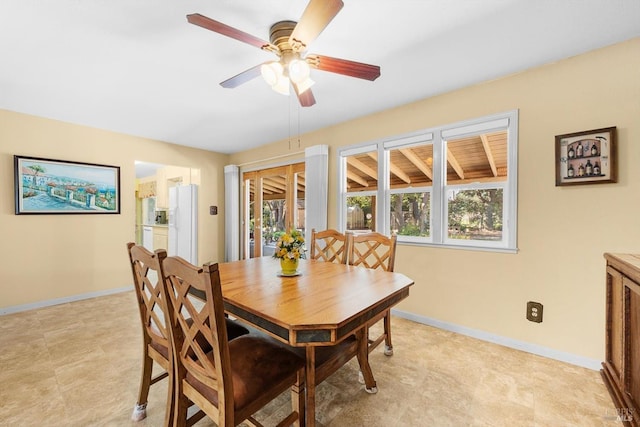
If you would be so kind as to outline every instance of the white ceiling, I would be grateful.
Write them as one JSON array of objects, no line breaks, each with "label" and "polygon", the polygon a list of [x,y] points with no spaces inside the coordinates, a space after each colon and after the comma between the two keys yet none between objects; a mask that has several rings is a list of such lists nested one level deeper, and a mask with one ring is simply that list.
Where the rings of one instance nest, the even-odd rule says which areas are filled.
[{"label": "white ceiling", "polygon": [[640,36],[640,0],[344,0],[344,8],[309,48],[309,52],[373,64],[381,66],[381,77],[373,82],[312,70],[316,106],[300,108],[295,97],[285,97],[272,91],[259,77],[237,88],[224,90],[218,83],[275,56],[251,46],[187,23],[185,15],[197,12],[266,40],[271,23],[286,19],[297,20],[306,6],[307,0],[1,0],[0,5],[0,108],[225,153],[232,153],[487,80],[495,78]]}]

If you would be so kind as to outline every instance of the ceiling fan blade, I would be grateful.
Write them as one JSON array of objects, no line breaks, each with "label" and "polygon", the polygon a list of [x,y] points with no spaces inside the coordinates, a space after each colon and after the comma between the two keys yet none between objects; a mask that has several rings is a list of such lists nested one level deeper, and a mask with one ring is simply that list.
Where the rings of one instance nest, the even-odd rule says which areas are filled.
[{"label": "ceiling fan blade", "polygon": [[292,83],[293,86],[301,106],[304,107],[308,107],[313,106],[316,102],[315,98],[311,90],[312,89],[307,89],[307,90],[301,93],[300,93],[296,84]]},{"label": "ceiling fan blade", "polygon": [[257,47],[263,49],[278,52],[277,48],[267,41],[261,39],[237,29],[202,15],[198,13],[187,15],[187,19],[189,23],[200,26],[204,28],[226,36],[237,40]]},{"label": "ceiling fan blade", "polygon": [[290,36],[289,42],[295,52],[303,52],[317,37],[338,13],[345,4],[341,0],[310,0],[299,21]]},{"label": "ceiling fan blade", "polygon": [[221,86],[225,88],[234,88],[251,80],[261,75],[261,66],[264,64],[259,64],[240,73],[220,83]]},{"label": "ceiling fan blade", "polygon": [[347,60],[325,56],[312,54],[307,56],[306,60],[311,67],[324,71],[331,72],[372,81],[380,76],[380,67],[378,66]]}]

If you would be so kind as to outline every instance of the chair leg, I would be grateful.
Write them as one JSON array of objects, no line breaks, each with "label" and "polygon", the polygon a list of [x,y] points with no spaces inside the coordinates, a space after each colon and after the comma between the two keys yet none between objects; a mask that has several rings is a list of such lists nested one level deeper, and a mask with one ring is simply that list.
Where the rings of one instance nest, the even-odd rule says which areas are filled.
[{"label": "chair leg", "polygon": [[183,387],[182,380],[177,380],[177,378],[184,378],[186,375],[179,376],[178,373],[174,381],[174,394],[173,427],[185,427],[188,425],[187,412],[192,402],[184,395],[183,391]]},{"label": "chair leg", "polygon": [[168,378],[167,404],[165,414],[165,426],[170,427],[174,426],[174,422],[176,406],[174,401],[175,399],[175,395],[174,376],[169,374]]},{"label": "chair leg", "polygon": [[393,356],[393,347],[391,337],[391,325],[390,310],[388,310],[384,318],[384,323],[385,343],[385,347],[384,354],[387,356]]},{"label": "chair leg", "polygon": [[291,391],[292,410],[298,413],[298,419],[292,424],[296,427],[302,427],[306,425],[305,418],[305,375],[304,370],[299,371],[296,383],[292,386]]},{"label": "chair leg", "polygon": [[145,353],[143,359],[143,366],[138,398],[132,414],[132,421],[139,421],[146,418],[146,409],[149,391],[152,379],[151,380],[153,365],[153,361],[146,351],[146,342],[145,345]]}]

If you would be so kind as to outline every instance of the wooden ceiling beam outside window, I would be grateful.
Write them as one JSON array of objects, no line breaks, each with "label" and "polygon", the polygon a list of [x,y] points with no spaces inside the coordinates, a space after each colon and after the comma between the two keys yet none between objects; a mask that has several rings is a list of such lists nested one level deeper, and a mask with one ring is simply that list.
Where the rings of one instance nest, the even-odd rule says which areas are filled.
[{"label": "wooden ceiling beam outside window", "polygon": [[[252,180],[251,183],[249,187],[250,188],[250,192],[251,194],[255,194],[256,190],[256,187]],[[265,189],[263,185],[263,192],[265,192],[267,194],[272,194],[274,193],[274,189],[268,190],[270,189]]]},{"label": "wooden ceiling beam outside window", "polygon": [[369,187],[369,185],[367,181],[356,174],[352,172],[348,171],[347,172],[347,178],[359,184],[364,187]]},{"label": "wooden ceiling beam outside window", "polygon": [[455,171],[462,181],[463,179],[464,181],[464,171],[455,157],[449,148],[447,148],[447,160],[448,162]]},{"label": "wooden ceiling beam outside window", "polygon": [[283,193],[280,190],[267,184],[268,183],[264,182],[262,184],[263,192],[266,194]]},{"label": "wooden ceiling beam outside window", "polygon": [[[507,143],[508,137],[507,132],[503,130],[491,133],[472,135],[449,141],[452,151],[447,147],[446,153],[447,159],[447,184],[462,184],[484,182],[502,182],[506,179],[508,163],[507,155],[508,151]],[[432,151],[421,146],[401,146],[393,149],[389,157],[389,168],[393,178],[389,184],[391,188],[407,188],[407,184],[420,185],[431,185],[428,180],[433,181],[434,172],[433,165],[429,163],[432,155]],[[378,162],[377,152],[373,151],[355,156],[355,162],[350,156],[346,157],[348,164],[348,183],[350,191],[375,191],[378,183],[375,171],[378,169],[372,161]]]},{"label": "wooden ceiling beam outside window", "polygon": [[347,157],[347,163],[349,164],[356,169],[360,170],[362,172],[372,178],[377,180],[377,171],[370,167],[365,164],[359,160],[352,156],[351,157]]},{"label": "wooden ceiling beam outside window", "polygon": [[286,188],[286,183],[280,183],[276,180],[272,178],[265,178],[267,177],[263,178],[263,185],[266,187],[281,191],[279,192],[283,192]]},{"label": "wooden ceiling beam outside window", "polygon": [[[390,162],[390,170],[392,174],[399,178],[406,183],[409,184],[411,183],[411,178],[397,166]],[[377,161],[377,153],[371,152],[372,153],[368,153],[369,157],[370,157]]]},{"label": "wooden ceiling beam outside window", "polygon": [[410,149],[400,149],[399,151],[415,166],[426,176],[431,180],[433,180],[433,176],[432,169],[417,155]]},{"label": "wooden ceiling beam outside window", "polygon": [[304,176],[304,174],[300,173],[298,174],[296,174],[296,178],[297,188],[298,191],[305,192],[306,190],[306,182]]},{"label": "wooden ceiling beam outside window", "polygon": [[494,157],[491,150],[488,139],[486,134],[481,134],[483,135],[480,135],[482,141],[483,147],[485,152],[490,166],[494,177],[498,177],[498,172],[495,163]]}]

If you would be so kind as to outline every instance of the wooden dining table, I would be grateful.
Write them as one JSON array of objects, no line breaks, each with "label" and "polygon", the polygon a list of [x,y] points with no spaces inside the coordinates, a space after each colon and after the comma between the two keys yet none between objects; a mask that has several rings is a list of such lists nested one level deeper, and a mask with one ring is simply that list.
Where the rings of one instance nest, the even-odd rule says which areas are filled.
[{"label": "wooden dining table", "polygon": [[297,276],[282,277],[279,260],[268,257],[250,259],[219,264],[221,283],[225,309],[229,314],[246,322],[289,346],[305,348],[306,362],[306,426],[315,426],[316,348],[323,346],[335,346],[355,335],[357,339],[357,355],[367,391],[377,392],[376,383],[368,359],[368,325],[376,316],[395,305],[409,295],[409,288],[414,282],[403,274],[312,260],[300,260]]}]

